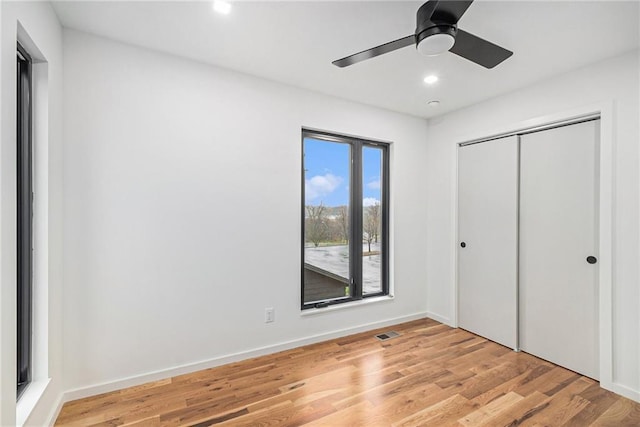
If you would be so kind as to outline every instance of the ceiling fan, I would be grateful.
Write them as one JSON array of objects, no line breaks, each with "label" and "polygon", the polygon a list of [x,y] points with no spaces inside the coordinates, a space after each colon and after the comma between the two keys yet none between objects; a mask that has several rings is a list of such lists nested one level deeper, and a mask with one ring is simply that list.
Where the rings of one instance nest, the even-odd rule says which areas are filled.
[{"label": "ceiling fan", "polygon": [[474,0],[429,0],[420,7],[417,12],[417,26],[414,34],[384,44],[346,57],[332,62],[335,65],[342,68],[365,60],[409,46],[414,44],[419,52],[429,56],[433,56],[448,51],[489,69],[493,68],[511,56],[514,53],[501,47],[458,28],[456,24]]}]

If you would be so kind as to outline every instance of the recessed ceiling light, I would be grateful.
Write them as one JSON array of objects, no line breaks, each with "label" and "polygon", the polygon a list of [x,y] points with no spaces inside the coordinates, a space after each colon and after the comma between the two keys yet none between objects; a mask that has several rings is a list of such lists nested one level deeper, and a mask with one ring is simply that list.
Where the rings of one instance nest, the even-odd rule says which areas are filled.
[{"label": "recessed ceiling light", "polygon": [[425,76],[424,81],[425,83],[430,85],[435,83],[438,81],[438,77],[435,75],[430,75],[426,77]]},{"label": "recessed ceiling light", "polygon": [[440,101],[438,100],[433,100],[431,101],[430,101],[426,104],[430,107],[436,107],[440,105]]},{"label": "recessed ceiling light", "polygon": [[213,9],[218,13],[226,15],[230,13],[231,9],[231,4],[228,2],[220,0],[215,0],[213,3]]}]

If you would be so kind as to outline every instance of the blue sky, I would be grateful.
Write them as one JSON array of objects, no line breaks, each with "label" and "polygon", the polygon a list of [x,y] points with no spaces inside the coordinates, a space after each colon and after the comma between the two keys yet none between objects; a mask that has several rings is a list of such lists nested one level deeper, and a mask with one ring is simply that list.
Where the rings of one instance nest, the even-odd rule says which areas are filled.
[{"label": "blue sky", "polygon": [[[305,162],[305,204],[317,205],[321,202],[327,206],[347,205],[349,197],[349,177],[350,145],[323,141],[311,138],[305,138],[304,142]],[[363,202],[365,206],[381,200],[380,178],[381,172],[381,150],[375,148],[365,147],[363,151]]]}]

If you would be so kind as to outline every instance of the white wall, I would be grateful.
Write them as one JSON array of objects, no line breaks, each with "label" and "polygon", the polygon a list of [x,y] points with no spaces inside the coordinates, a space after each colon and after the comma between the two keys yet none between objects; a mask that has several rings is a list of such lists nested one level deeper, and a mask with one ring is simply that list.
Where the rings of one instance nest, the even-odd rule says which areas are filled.
[{"label": "white wall", "polygon": [[[426,198],[414,180],[424,172],[426,121],[321,95],[73,31],[64,31],[65,88],[64,111],[65,217],[65,274],[64,326],[66,390],[74,397],[177,372],[173,368],[204,361],[187,369],[218,363],[214,359],[250,351],[267,352],[276,344],[292,345],[374,323],[391,322],[424,315],[426,304],[425,228]],[[394,300],[302,316],[300,308],[300,264],[301,130],[302,126],[393,141],[391,169]],[[263,322],[265,306],[276,308],[276,322],[268,325]]]},{"label": "white wall", "polygon": [[[16,2],[2,1],[0,5],[0,100],[0,217],[0,249],[1,253],[0,282],[0,425],[7,426],[16,424],[43,425],[50,419],[62,396],[62,219],[62,169],[61,165],[62,119],[62,29],[50,4],[42,2]],[[16,43],[18,37],[37,63],[33,68],[34,118],[34,242],[34,305],[33,380],[22,396],[16,410],[16,215],[16,89]]]},{"label": "white wall", "polygon": [[430,120],[425,169],[426,192],[428,197],[427,226],[429,235],[427,247],[427,267],[429,274],[427,295],[428,311],[435,316],[454,324],[454,297],[455,205],[456,143],[476,137],[488,136],[495,130],[531,119],[570,110],[598,102],[614,102],[614,150],[613,315],[613,379],[618,391],[637,398],[640,394],[640,337],[639,242],[639,131],[639,78],[638,53],[637,51],[538,83],[531,87],[487,101],[477,105]]}]

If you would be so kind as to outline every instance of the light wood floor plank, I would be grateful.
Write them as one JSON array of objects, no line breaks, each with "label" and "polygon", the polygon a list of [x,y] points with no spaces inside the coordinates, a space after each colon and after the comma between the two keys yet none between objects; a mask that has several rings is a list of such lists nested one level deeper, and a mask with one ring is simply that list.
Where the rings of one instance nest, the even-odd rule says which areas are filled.
[{"label": "light wood floor plank", "polygon": [[482,424],[501,413],[509,410],[512,405],[523,399],[523,397],[518,394],[513,392],[508,393],[494,400],[488,404],[480,407],[480,408],[457,421],[465,427],[470,427]]}]

